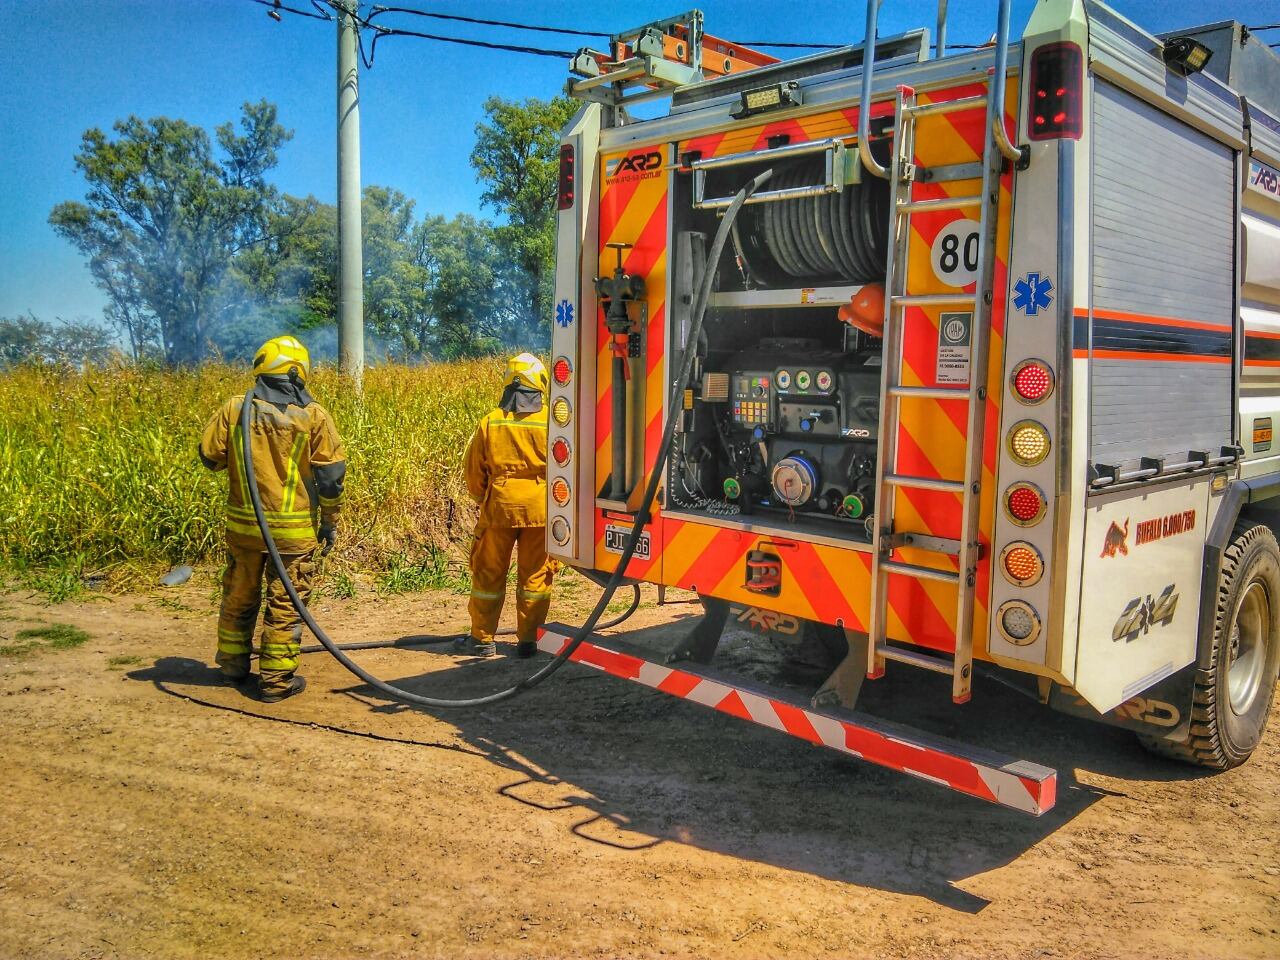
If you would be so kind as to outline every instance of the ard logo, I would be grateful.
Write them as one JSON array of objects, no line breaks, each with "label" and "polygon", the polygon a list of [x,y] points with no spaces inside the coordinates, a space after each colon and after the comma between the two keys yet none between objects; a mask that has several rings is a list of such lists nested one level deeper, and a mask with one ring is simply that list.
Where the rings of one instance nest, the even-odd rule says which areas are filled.
[{"label": "ard logo", "polygon": [[773,632],[781,635],[792,636],[799,632],[801,625],[800,621],[792,616],[756,607],[736,608],[732,611],[739,623],[758,632],[765,633]]},{"label": "ard logo", "polygon": [[662,167],[663,161],[663,154],[658,151],[631,154],[627,156],[606,161],[605,168],[606,178],[611,179],[626,174],[648,174],[656,176]]},{"label": "ard logo", "polygon": [[1118,555],[1127,556],[1129,552],[1127,542],[1130,522],[1127,517],[1123,529],[1113,520],[1104,538],[1103,548],[1100,557],[1105,558],[1114,557]]}]

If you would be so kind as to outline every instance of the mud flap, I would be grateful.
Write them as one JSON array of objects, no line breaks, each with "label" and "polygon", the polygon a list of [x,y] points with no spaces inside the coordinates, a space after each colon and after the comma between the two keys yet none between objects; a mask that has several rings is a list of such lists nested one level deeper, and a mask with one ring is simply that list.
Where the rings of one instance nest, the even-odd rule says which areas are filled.
[{"label": "mud flap", "polygon": [[1074,690],[1054,684],[1049,695],[1048,705],[1056,711],[1089,720],[1127,729],[1146,736],[1182,742],[1188,738],[1197,663],[1194,662],[1105,713],[1100,713],[1092,707]]}]

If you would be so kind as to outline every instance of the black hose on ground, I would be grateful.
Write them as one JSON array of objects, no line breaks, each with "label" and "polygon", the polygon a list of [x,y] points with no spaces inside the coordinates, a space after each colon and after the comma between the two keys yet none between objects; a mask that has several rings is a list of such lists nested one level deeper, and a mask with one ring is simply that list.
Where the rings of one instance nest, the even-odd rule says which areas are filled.
[{"label": "black hose on ground", "polygon": [[392,698],[408,704],[437,709],[477,707],[499,703],[535,687],[556,672],[597,627],[606,608],[623,579],[648,520],[673,442],[685,391],[697,352],[689,347],[697,341],[714,282],[716,268],[733,223],[747,198],[771,177],[772,169],[762,172],[738,191],[725,213],[707,256],[704,276],[695,299],[680,372],[674,380],[666,408],[668,414],[660,446],[630,534],[615,569],[589,616],[552,660],[531,675],[502,690],[480,697],[453,699],[424,696],[394,686],[369,673],[350,658],[324,631],[299,595],[267,525],[257,485],[251,445],[251,421],[252,391],[244,399],[239,417],[242,439],[242,454],[248,494],[271,562],[299,616],[324,647],[340,664],[366,684]]},{"label": "black hose on ground", "polygon": [[[451,636],[438,637],[434,636],[424,637],[407,636],[393,640],[383,640],[337,644],[338,649],[345,651],[396,648],[410,649],[453,642],[455,638]],[[595,630],[609,629],[623,623],[635,613],[641,601],[640,584],[632,583],[633,597],[627,608],[619,615],[596,625]],[[323,645],[310,645],[300,648],[301,655],[328,651]],[[514,628],[503,628],[495,632],[495,636],[509,636],[517,634]]]}]

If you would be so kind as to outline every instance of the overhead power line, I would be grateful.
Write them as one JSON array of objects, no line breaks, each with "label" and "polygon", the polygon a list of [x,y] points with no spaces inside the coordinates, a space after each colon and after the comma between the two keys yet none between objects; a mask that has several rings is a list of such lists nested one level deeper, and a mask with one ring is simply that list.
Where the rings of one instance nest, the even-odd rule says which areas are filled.
[{"label": "overhead power line", "polygon": [[318,6],[316,0],[312,4],[317,12],[308,11],[283,4],[280,0],[253,0],[251,1],[269,8],[269,14],[273,15],[275,19],[279,20],[279,13],[283,12],[319,20],[332,21],[334,17]]},{"label": "overhead power line", "polygon": [[[513,29],[603,39],[610,39],[612,35],[608,33],[545,25],[479,18],[433,12],[410,7],[381,5],[375,4],[368,19],[370,21],[385,13],[399,13],[437,19]],[[838,49],[845,45],[839,44],[747,40],[731,42],[741,46],[765,46],[781,48],[816,49]]]},{"label": "overhead power line", "polygon": [[[562,59],[572,58],[576,51],[503,43],[436,34],[387,26],[374,22],[376,17],[386,14],[399,14],[499,28],[605,39],[609,39],[611,34],[552,26],[440,13],[411,7],[375,4],[367,16],[352,14],[354,20],[374,35],[367,52],[360,37],[360,54],[366,68],[373,67],[378,42],[384,38],[401,36],[507,52]],[[277,0],[251,0],[265,7],[277,18],[281,12],[330,21],[335,18],[327,11],[339,11],[337,0],[311,0],[314,12],[287,5]],[[796,49],[829,50],[841,49],[847,44],[809,43],[786,41],[746,40],[729,42],[746,47],[766,47]],[[980,45],[950,44],[952,49],[978,49]]]},{"label": "overhead power line", "polygon": [[367,22],[372,22],[376,17],[389,13],[400,13],[435,19],[522,30],[607,39],[609,34],[543,25],[536,25],[431,12],[409,7],[380,5],[375,3]]},{"label": "overhead power line", "polygon": [[369,55],[365,65],[368,69],[372,67],[378,41],[387,37],[412,37],[481,48],[561,59],[568,59],[574,56],[576,51],[547,49],[521,45],[497,43],[431,34],[417,31],[388,28],[376,24],[370,26],[374,31],[374,38],[370,45]]}]

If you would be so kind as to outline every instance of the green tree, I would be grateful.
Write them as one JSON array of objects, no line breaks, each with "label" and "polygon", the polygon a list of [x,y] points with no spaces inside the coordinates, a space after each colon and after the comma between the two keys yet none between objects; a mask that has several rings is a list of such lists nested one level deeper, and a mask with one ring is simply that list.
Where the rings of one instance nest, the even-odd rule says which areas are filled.
[{"label": "green tree", "polygon": [[555,244],[555,221],[560,133],[579,107],[578,102],[563,96],[547,101],[531,98],[518,103],[491,96],[484,104],[486,120],[478,124],[471,163],[484,187],[482,201],[498,210],[506,222],[495,230],[495,238],[500,248],[523,272],[522,304],[526,315],[522,322],[539,331],[547,329],[553,292]]},{"label": "green tree", "polygon": [[529,327],[527,310],[522,300],[521,272],[501,247],[493,226],[463,213],[449,220],[438,216],[426,219],[415,233],[416,260],[427,273],[427,323],[420,336],[433,355],[449,359],[483,355],[526,342]]},{"label": "green tree", "polygon": [[337,227],[336,208],[313,197],[300,198],[284,195],[270,209],[262,240],[237,253],[210,307],[214,320],[209,338],[216,353],[227,360],[248,359],[265,338],[286,333],[302,335],[316,357],[328,356],[327,345],[336,343],[337,253],[336,233]]},{"label": "green tree", "polygon": [[49,217],[54,228],[87,255],[94,277],[112,302],[111,316],[129,328],[131,341],[153,320],[167,363],[190,364],[203,357],[219,319],[214,306],[235,256],[265,239],[276,192],[264,177],[276,165],[278,149],[293,135],[278,123],[276,106],[264,101],[243,105],[238,132],[231,122],[216,128],[214,137],[185,121],[159,117],[145,121],[135,116],[114,124],[114,138],[95,128],[85,132],[75,163],[90,185],[84,202],[70,201],[57,205]]},{"label": "green tree", "polygon": [[58,320],[56,324],[41,321],[31,314],[10,318],[0,318],[0,369],[23,363],[55,363],[73,366],[106,363],[117,351],[117,345],[106,328],[85,320],[72,321]]}]

